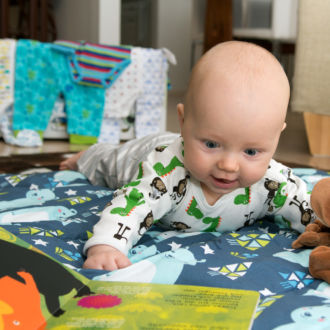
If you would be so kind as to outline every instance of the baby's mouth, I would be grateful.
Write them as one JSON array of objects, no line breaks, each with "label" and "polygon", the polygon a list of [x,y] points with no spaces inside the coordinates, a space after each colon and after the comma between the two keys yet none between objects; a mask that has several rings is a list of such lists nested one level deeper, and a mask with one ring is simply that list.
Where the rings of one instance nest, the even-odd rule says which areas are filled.
[{"label": "baby's mouth", "polygon": [[223,179],[222,178],[218,179],[216,178],[217,181],[225,183],[229,183],[228,184],[233,182],[237,180],[233,180]]},{"label": "baby's mouth", "polygon": [[230,188],[236,184],[237,183],[237,179],[231,180],[223,178],[217,178],[213,176],[212,177],[215,183],[218,187],[225,188]]}]

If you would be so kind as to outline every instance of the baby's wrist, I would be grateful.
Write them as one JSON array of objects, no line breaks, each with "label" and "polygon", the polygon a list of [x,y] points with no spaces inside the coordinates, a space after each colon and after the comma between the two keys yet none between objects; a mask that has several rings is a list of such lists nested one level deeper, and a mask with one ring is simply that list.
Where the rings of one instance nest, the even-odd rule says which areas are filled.
[{"label": "baby's wrist", "polygon": [[89,257],[94,254],[102,252],[105,252],[118,251],[117,249],[110,245],[104,244],[100,244],[92,246],[87,250],[87,256]]}]

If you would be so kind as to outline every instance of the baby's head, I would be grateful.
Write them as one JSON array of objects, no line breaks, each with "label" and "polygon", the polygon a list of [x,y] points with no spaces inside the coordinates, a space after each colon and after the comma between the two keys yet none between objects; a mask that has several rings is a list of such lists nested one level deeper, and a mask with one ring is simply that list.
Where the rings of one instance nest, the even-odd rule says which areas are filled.
[{"label": "baby's head", "polygon": [[185,104],[178,104],[178,110],[181,132],[184,140],[185,164],[191,175],[200,182],[207,199],[211,204],[224,194],[237,188],[250,186],[262,178],[276,149],[281,132],[285,127],[285,119],[290,93],[288,80],[280,64],[273,55],[263,48],[253,44],[245,42],[232,41],[216,45],[202,57],[193,69],[185,99]]}]

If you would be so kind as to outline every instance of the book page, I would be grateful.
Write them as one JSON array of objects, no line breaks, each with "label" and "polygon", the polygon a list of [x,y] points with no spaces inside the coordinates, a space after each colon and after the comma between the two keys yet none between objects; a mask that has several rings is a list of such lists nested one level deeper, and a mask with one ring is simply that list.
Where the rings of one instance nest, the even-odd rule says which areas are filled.
[{"label": "book page", "polygon": [[65,304],[64,308],[66,312],[58,318],[52,318],[48,320],[48,326],[55,330],[57,326],[63,326],[67,329],[84,328],[153,329],[151,330],[169,329],[249,329],[252,322],[255,310],[259,297],[259,293],[251,291],[180,285],[152,284],[124,282],[104,282],[90,281],[88,285],[94,294],[84,297],[72,299]]}]

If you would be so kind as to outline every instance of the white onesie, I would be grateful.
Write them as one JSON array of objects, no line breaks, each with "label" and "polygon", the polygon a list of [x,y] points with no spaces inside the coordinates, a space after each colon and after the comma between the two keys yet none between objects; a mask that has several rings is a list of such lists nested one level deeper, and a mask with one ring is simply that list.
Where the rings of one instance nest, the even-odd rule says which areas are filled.
[{"label": "white onesie", "polygon": [[[255,221],[267,215],[281,215],[290,223],[292,228],[300,232],[304,231],[307,224],[314,219],[314,215],[309,205],[310,196],[304,181],[292,174],[291,169],[271,159],[270,166],[261,180],[249,187],[237,189],[223,196],[213,205],[209,205],[204,196],[199,182],[194,179],[184,167],[182,138],[178,137],[168,147],[160,146],[147,154],[144,161],[140,162],[136,179],[115,192],[115,196],[102,213],[100,221],[94,226],[94,235],[86,243],[84,251],[93,245],[106,244],[113,246],[125,254],[153,224],[157,223],[168,229],[175,229],[192,232],[197,231],[213,231],[224,232],[236,230]],[[132,156],[127,154],[128,158]]]},{"label": "white onesie", "polygon": [[0,39],[0,115],[2,115],[7,107],[13,103],[14,87],[15,62],[16,40],[12,39]]}]

